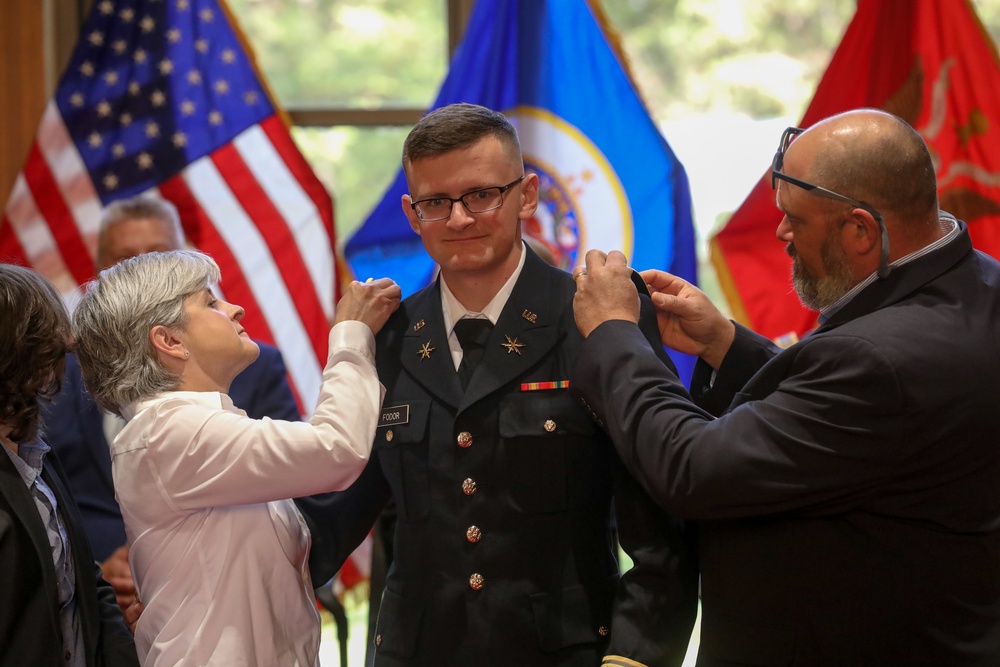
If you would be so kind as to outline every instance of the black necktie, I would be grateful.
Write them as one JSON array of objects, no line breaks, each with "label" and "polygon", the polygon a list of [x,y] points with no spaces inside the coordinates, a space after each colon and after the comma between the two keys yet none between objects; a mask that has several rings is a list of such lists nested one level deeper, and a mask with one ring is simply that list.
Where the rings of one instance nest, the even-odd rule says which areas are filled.
[{"label": "black necktie", "polygon": [[463,390],[467,387],[475,369],[483,356],[486,343],[493,329],[493,324],[487,319],[478,319],[467,318],[459,320],[455,325],[454,331],[463,349],[463,357],[458,370],[459,377]]}]

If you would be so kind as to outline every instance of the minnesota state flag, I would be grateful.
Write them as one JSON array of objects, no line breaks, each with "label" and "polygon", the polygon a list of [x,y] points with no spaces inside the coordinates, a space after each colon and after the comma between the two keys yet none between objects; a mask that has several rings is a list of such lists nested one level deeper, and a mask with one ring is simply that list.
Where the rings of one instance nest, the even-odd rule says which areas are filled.
[{"label": "minnesota state flag", "polygon": [[[459,102],[476,103],[505,113],[518,128],[527,169],[540,175],[540,204],[534,218],[525,222],[524,233],[548,247],[558,265],[568,270],[582,261],[587,249],[622,249],[635,269],[661,268],[696,283],[695,238],[686,173],[651,119],[617,55],[609,45],[602,12],[584,0],[478,0],[462,43],[456,53],[433,108]],[[434,277],[435,267],[401,210],[400,199],[407,189],[402,169],[380,203],[346,245],[345,255],[356,276],[390,276],[400,284],[405,296],[423,287]],[[673,357],[686,382],[694,362],[682,354]]]}]

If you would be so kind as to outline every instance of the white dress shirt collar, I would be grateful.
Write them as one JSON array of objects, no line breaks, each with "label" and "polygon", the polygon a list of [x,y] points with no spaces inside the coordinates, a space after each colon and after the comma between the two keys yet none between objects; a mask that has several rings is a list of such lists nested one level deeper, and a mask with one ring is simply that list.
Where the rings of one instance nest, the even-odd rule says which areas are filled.
[{"label": "white dress shirt collar", "polygon": [[464,317],[485,318],[490,320],[495,325],[507,302],[519,277],[524,265],[526,254],[522,240],[522,247],[520,259],[516,269],[490,302],[479,312],[469,310],[457,299],[448,286],[444,276],[440,276],[442,307],[446,329],[451,338],[455,323]]},{"label": "white dress shirt collar", "polygon": [[126,421],[131,421],[137,414],[166,400],[174,398],[183,398],[190,402],[233,412],[242,413],[235,405],[228,395],[220,392],[210,391],[166,391],[122,407],[122,415]]},{"label": "white dress shirt collar", "polygon": [[493,298],[481,312],[470,311],[457,299],[448,286],[444,276],[440,275],[440,284],[443,318],[448,336],[449,347],[456,370],[461,362],[463,351],[457,337],[454,333],[454,326],[459,320],[467,317],[488,319],[492,324],[496,324],[511,294],[523,268],[527,252],[523,240],[520,259],[516,269]]}]

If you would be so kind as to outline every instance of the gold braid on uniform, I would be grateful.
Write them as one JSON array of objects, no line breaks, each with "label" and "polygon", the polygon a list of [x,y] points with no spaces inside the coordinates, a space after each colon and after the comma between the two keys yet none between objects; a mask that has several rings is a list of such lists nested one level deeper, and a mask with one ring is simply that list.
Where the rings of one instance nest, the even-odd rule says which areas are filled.
[{"label": "gold braid on uniform", "polygon": [[608,655],[603,658],[602,667],[648,667],[645,664],[622,656],[612,655]]}]

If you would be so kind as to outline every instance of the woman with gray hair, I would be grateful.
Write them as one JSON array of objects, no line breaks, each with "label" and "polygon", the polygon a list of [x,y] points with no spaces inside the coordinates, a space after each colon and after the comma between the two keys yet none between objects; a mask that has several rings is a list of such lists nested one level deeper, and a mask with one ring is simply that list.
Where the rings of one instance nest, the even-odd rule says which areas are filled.
[{"label": "woman with gray hair", "polygon": [[244,309],[216,298],[211,288],[220,278],[217,264],[206,255],[190,250],[139,255],[105,270],[89,285],[73,317],[77,350],[84,378],[101,408],[122,415],[128,422],[111,446],[114,482],[130,546],[132,573],[145,608],[134,632],[143,665],[212,665],[310,666],[318,664],[320,625],[308,569],[309,533],[289,497],[346,489],[361,472],[370,453],[383,392],[374,367],[374,336],[399,304],[400,288],[388,279],[351,284],[337,308],[320,396],[312,418],[307,423],[249,419],[225,395],[233,378],[256,358],[259,350],[240,324]]}]

